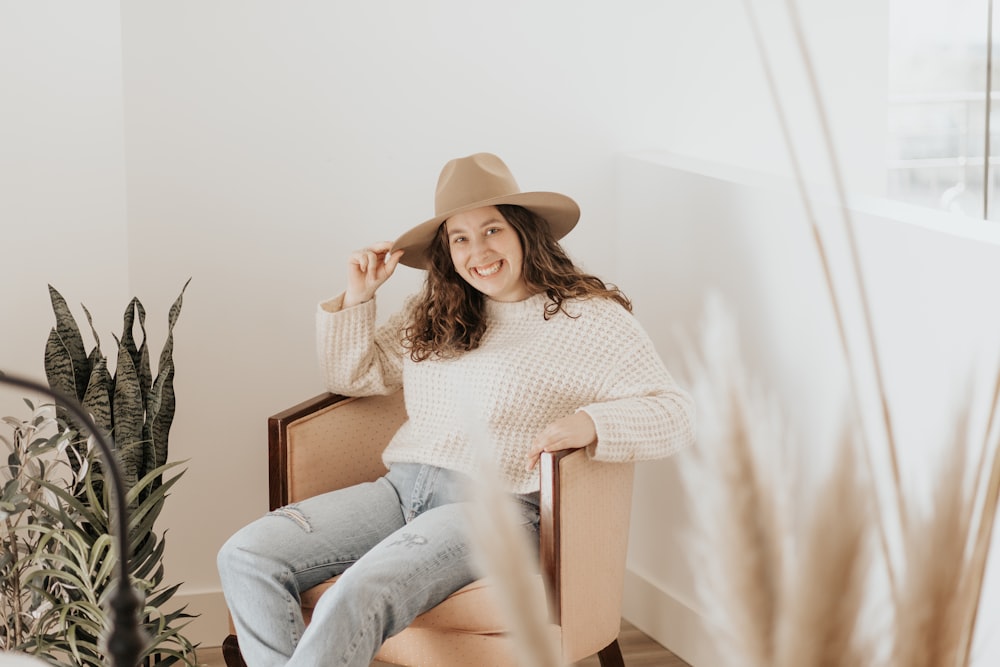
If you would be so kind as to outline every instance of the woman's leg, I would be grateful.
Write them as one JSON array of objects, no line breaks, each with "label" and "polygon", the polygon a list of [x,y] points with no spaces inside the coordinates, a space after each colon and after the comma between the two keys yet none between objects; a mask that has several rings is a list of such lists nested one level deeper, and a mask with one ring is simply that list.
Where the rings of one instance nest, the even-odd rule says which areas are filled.
[{"label": "woman's leg", "polygon": [[[224,594],[236,627],[242,653],[250,667],[283,666],[292,656],[304,630],[298,593],[341,573],[384,538],[404,525],[404,516],[396,490],[386,478],[315,497],[272,512],[243,528],[230,538],[219,552],[218,563]],[[325,664],[325,657],[311,664]]]},{"label": "woman's leg", "polygon": [[[370,550],[345,572],[334,586],[322,596],[313,612],[312,621],[295,651],[288,667],[310,667],[323,664],[338,667],[367,667],[384,641],[409,626],[415,617],[437,605],[452,593],[481,576],[474,562],[467,536],[467,524],[470,508],[462,499],[467,496],[469,480],[462,475],[437,468],[412,464],[396,464],[389,475],[402,501],[407,523]],[[538,511],[537,493],[516,498],[526,536],[537,545]]]},{"label": "woman's leg", "polygon": [[417,615],[432,608],[451,594],[476,578],[464,527],[467,510],[463,503],[451,503],[425,511],[374,547],[343,574],[336,584],[322,596],[313,612],[312,619],[292,657],[288,667],[312,667],[320,664],[341,667],[368,667],[382,643],[408,626]]}]

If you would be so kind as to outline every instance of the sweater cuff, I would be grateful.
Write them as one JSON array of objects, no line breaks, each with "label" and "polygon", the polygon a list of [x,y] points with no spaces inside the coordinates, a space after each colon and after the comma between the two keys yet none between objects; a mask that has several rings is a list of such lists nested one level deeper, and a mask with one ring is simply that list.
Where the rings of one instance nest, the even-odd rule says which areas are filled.
[{"label": "sweater cuff", "polygon": [[336,313],[345,310],[351,310],[357,308],[366,308],[373,307],[375,302],[375,297],[366,301],[345,309],[343,305],[346,294],[346,292],[343,292],[337,296],[319,303],[319,310],[326,313]]},{"label": "sweater cuff", "polygon": [[343,309],[343,301],[347,292],[343,292],[335,297],[325,301],[320,302],[319,307],[320,310],[328,313],[333,313],[338,312]]}]

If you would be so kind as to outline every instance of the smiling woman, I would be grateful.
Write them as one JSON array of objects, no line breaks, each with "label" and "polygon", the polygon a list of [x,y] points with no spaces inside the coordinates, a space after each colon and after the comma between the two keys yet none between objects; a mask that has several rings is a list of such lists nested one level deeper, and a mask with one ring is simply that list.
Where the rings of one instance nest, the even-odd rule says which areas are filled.
[{"label": "smiling woman", "polygon": [[[618,463],[666,457],[693,442],[693,410],[689,395],[676,384],[632,314],[630,302],[617,288],[579,270],[557,242],[576,225],[580,210],[569,196],[544,192],[521,192],[505,164],[495,155],[480,153],[448,162],[439,178],[435,215],[392,242],[377,243],[349,255],[346,292],[321,304],[316,315],[319,360],[329,391],[346,396],[384,395],[403,389],[407,417],[382,454],[388,473],[376,482],[354,486],[312,498],[254,522],[231,537],[218,556],[224,591],[247,664],[321,664],[368,665],[382,643],[453,593],[482,576],[472,552],[466,511],[479,457],[466,425],[479,420],[489,426],[492,458],[504,493],[520,501],[523,532],[537,544],[539,520],[539,460],[542,453],[583,448],[592,460]],[[381,327],[375,327],[375,294],[402,261],[428,270],[423,290]],[[319,599],[308,628],[299,613],[298,592],[339,574],[339,582]]]}]

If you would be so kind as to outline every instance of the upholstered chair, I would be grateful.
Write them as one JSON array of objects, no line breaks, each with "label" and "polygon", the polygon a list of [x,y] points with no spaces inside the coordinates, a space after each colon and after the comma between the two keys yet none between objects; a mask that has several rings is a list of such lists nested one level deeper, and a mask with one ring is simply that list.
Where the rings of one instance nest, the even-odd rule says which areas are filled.
[{"label": "upholstered chair", "polygon": [[[603,667],[624,665],[618,641],[634,465],[602,463],[590,460],[583,449],[543,455],[540,465],[540,575],[539,590],[548,590],[553,617],[551,630],[558,638],[565,664],[571,664],[596,653]],[[389,396],[354,398],[323,394],[269,418],[270,505],[272,509],[321,493],[377,478],[385,472],[379,454],[405,418],[401,391]],[[517,666],[505,621],[485,579],[462,588],[384,644],[376,658],[389,664],[417,667]],[[235,634],[228,635],[222,648],[228,667],[244,666]],[[301,594],[306,621],[319,596],[337,581],[333,579]]]}]

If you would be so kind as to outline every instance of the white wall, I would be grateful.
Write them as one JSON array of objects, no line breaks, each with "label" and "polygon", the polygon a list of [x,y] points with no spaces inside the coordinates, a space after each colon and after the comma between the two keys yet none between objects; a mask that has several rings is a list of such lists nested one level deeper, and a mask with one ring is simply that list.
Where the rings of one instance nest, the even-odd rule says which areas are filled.
[{"label": "white wall", "polygon": [[[785,0],[706,0],[695,3],[648,2],[630,5],[622,73],[627,92],[621,103],[625,115],[623,143],[628,151],[666,149],[670,152],[770,173],[790,173],[790,163],[757,41],[751,28],[751,16],[755,17],[788,125],[811,181],[829,181],[826,148],[821,140],[816,109]],[[800,24],[829,119],[837,154],[846,166],[846,182],[852,193],[883,194],[886,118],[888,6],[886,0],[851,0],[835,3],[799,0]]]},{"label": "white wall", "polygon": [[[94,344],[79,304],[83,302],[93,314],[104,352],[115,354],[111,332],[120,333],[122,313],[127,299],[127,233],[125,213],[125,171],[122,124],[121,46],[118,2],[95,2],[84,5],[45,0],[30,3],[4,0],[0,2],[0,236],[3,252],[0,267],[0,369],[44,382],[43,354],[48,331],[54,324],[47,287],[51,283],[67,300],[81,324],[88,349]],[[25,416],[18,390],[0,390],[0,415]]]},{"label": "white wall", "polygon": [[[132,293],[147,305],[153,353],[162,345],[165,311],[189,275],[193,278],[176,332],[178,412],[171,439],[171,459],[188,459],[188,471],[172,497],[161,524],[168,532],[167,575],[203,617],[192,626],[195,638],[211,645],[226,632],[214,564],[215,551],[228,534],[266,509],[265,417],[321,389],[313,358],[312,321],[314,302],[340,290],[343,259],[349,250],[396,234],[430,215],[436,174],[446,159],[480,150],[497,151],[512,165],[523,187],[564,191],[580,200],[585,216],[566,246],[587,268],[621,284],[636,299],[639,316],[649,317],[659,300],[646,294],[655,267],[637,264],[632,250],[649,239],[635,236],[631,208],[619,206],[616,156],[623,151],[665,149],[735,165],[786,173],[787,163],[742,3],[729,0],[666,4],[662,0],[506,2],[492,10],[460,0],[361,3],[240,1],[88,4],[86,11],[64,3],[0,1],[0,74],[17,103],[0,105],[0,125],[2,177],[2,228],[26,248],[45,241],[45,251],[15,255],[16,279],[0,286],[26,327],[1,333],[10,368],[41,369],[41,347],[50,322],[44,284],[53,281],[72,302],[84,300],[110,333]],[[837,4],[809,1],[803,13],[853,189],[878,193],[884,112],[885,3],[851,0]],[[669,577],[675,565],[661,555],[661,521],[642,512],[657,503],[650,487],[670,471],[654,465],[641,469],[633,537],[633,576]],[[762,20],[803,145],[809,145],[807,105],[779,4],[761,3]],[[388,308],[417,285],[419,273],[403,269],[386,291]],[[103,261],[80,266],[74,257],[81,250],[100,249]],[[657,223],[656,234],[682,229],[675,217]],[[817,180],[823,179],[815,147],[807,154]],[[650,320],[654,335],[664,337],[668,323]]]}]

